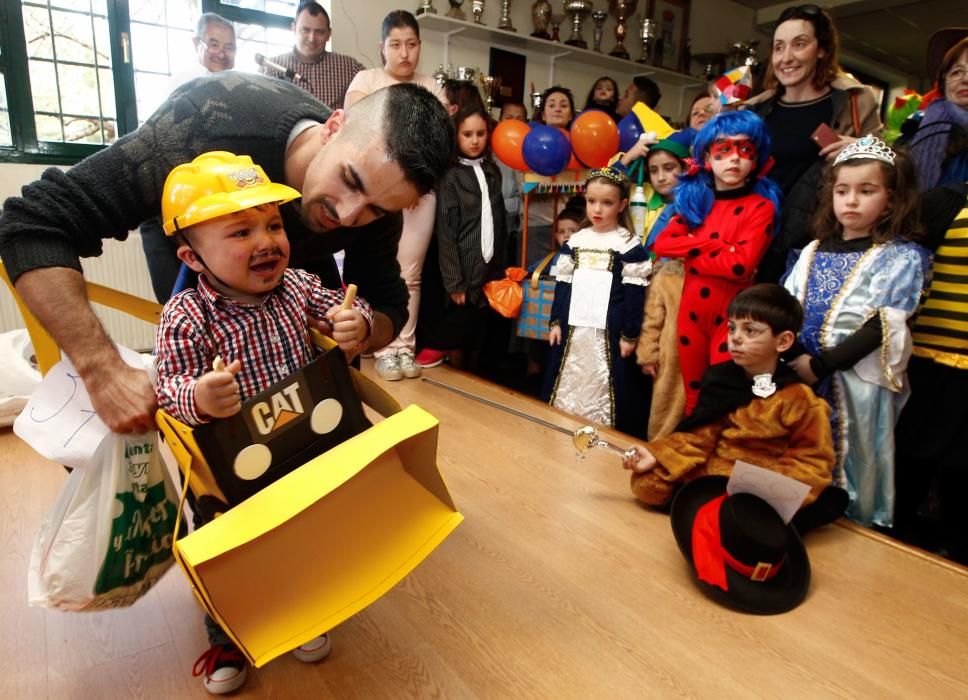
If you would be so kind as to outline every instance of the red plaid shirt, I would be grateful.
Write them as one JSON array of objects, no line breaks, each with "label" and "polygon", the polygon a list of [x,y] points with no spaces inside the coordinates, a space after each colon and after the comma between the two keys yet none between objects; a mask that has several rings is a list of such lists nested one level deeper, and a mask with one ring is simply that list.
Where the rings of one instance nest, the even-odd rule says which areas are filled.
[{"label": "red plaid shirt", "polygon": [[[356,74],[365,68],[362,64],[350,56],[324,51],[315,62],[304,63],[294,49],[292,52],[268,59],[301,75],[302,80],[293,79],[294,84],[311,94],[333,110],[342,109],[347,88]],[[284,79],[283,75],[270,67],[260,66],[258,70],[261,74]]]},{"label": "red plaid shirt", "polygon": [[[305,271],[288,269],[279,285],[259,304],[244,303],[219,294],[200,276],[197,289],[189,289],[173,297],[164,307],[155,342],[158,372],[157,394],[159,406],[177,419],[194,426],[209,419],[199,414],[193,397],[198,378],[212,369],[214,358],[220,355],[227,364],[239,358],[243,366],[236,377],[243,401],[281,380],[312,359],[313,353],[309,339],[307,316],[323,317],[333,307],[342,304],[345,292],[323,288],[320,278]],[[358,297],[353,305],[363,313],[372,331],[372,310],[367,302]]]}]

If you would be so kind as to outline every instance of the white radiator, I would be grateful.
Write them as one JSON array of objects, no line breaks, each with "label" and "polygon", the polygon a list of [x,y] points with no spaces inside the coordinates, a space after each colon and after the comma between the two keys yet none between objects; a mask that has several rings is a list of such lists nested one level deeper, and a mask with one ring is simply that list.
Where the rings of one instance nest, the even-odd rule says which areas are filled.
[{"label": "white radiator", "polygon": [[[86,279],[148,299],[154,300],[148,271],[139,233],[135,231],[123,242],[112,240],[105,241],[104,254],[97,258],[84,258],[82,262]],[[154,326],[119,312],[95,305],[95,309],[110,335],[116,342],[136,350],[151,350],[154,340]],[[21,316],[6,285],[0,281],[0,333],[24,326]]]}]

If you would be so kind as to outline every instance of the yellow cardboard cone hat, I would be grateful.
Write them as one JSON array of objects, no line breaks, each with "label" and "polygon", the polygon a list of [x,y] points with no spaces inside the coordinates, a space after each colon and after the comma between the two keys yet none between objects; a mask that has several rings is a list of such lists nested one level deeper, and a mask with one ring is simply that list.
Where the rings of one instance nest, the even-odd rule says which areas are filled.
[{"label": "yellow cardboard cone hat", "polygon": [[173,169],[166,180],[162,198],[162,215],[164,232],[172,236],[178,231],[212,219],[263,204],[288,202],[301,196],[298,191],[285,185],[271,182],[261,167],[253,163],[251,157],[222,151],[213,151],[198,156],[190,163],[180,165]]}]

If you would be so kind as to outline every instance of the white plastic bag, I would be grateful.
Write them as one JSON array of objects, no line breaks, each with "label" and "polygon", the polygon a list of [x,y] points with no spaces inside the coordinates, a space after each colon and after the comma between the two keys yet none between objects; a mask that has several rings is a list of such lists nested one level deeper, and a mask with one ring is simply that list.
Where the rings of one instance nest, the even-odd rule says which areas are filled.
[{"label": "white plastic bag", "polygon": [[27,332],[22,329],[0,334],[0,427],[10,426],[26,404],[27,399],[41,381],[41,376],[33,359],[34,351]]},{"label": "white plastic bag", "polygon": [[73,471],[40,528],[32,551],[28,574],[28,597],[30,605],[77,611],[129,606],[150,589],[173,563],[172,541],[178,504],[177,494],[158,452],[157,432],[143,435],[125,435],[110,433],[99,446],[90,467]]}]

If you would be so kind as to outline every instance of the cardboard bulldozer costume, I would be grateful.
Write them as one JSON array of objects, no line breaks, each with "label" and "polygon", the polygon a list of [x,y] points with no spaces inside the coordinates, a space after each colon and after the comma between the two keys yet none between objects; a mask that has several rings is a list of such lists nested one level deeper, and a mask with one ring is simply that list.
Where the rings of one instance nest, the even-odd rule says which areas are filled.
[{"label": "cardboard bulldozer costume", "polygon": [[[397,403],[364,375],[345,366],[340,350],[331,348],[309,366],[242,404],[242,411],[206,436],[159,411],[159,425],[200,507],[219,512],[224,504],[231,508],[175,544],[175,554],[202,605],[257,667],[333,628],[381,597],[429,555],[462,521],[436,467],[437,420],[415,405],[402,410]],[[315,455],[305,459],[307,448],[276,449],[308,430],[323,437],[314,442]],[[368,428],[359,397],[388,418]],[[257,453],[271,452],[271,462],[243,456],[253,447]],[[247,491],[264,479],[272,482],[247,497]],[[211,455],[200,446],[203,441],[218,445]],[[244,494],[240,503],[228,494]]]},{"label": "cardboard bulldozer costume", "polygon": [[[402,410],[398,403],[367,377],[348,367],[331,340],[315,336],[326,351],[310,365],[243,404],[243,411],[226,425],[193,429],[159,411],[158,424],[201,508],[222,515],[174,544],[175,556],[205,609],[217,620],[256,667],[334,627],[372,603],[398,583],[462,522],[436,466],[437,420],[415,405]],[[157,324],[161,308],[158,304],[88,282],[89,299]],[[60,359],[60,349],[22,302],[0,263],[0,277],[9,285],[20,308],[43,374]],[[372,427],[363,412],[362,402],[386,418]],[[254,446],[246,458],[236,459],[241,452]]]}]

